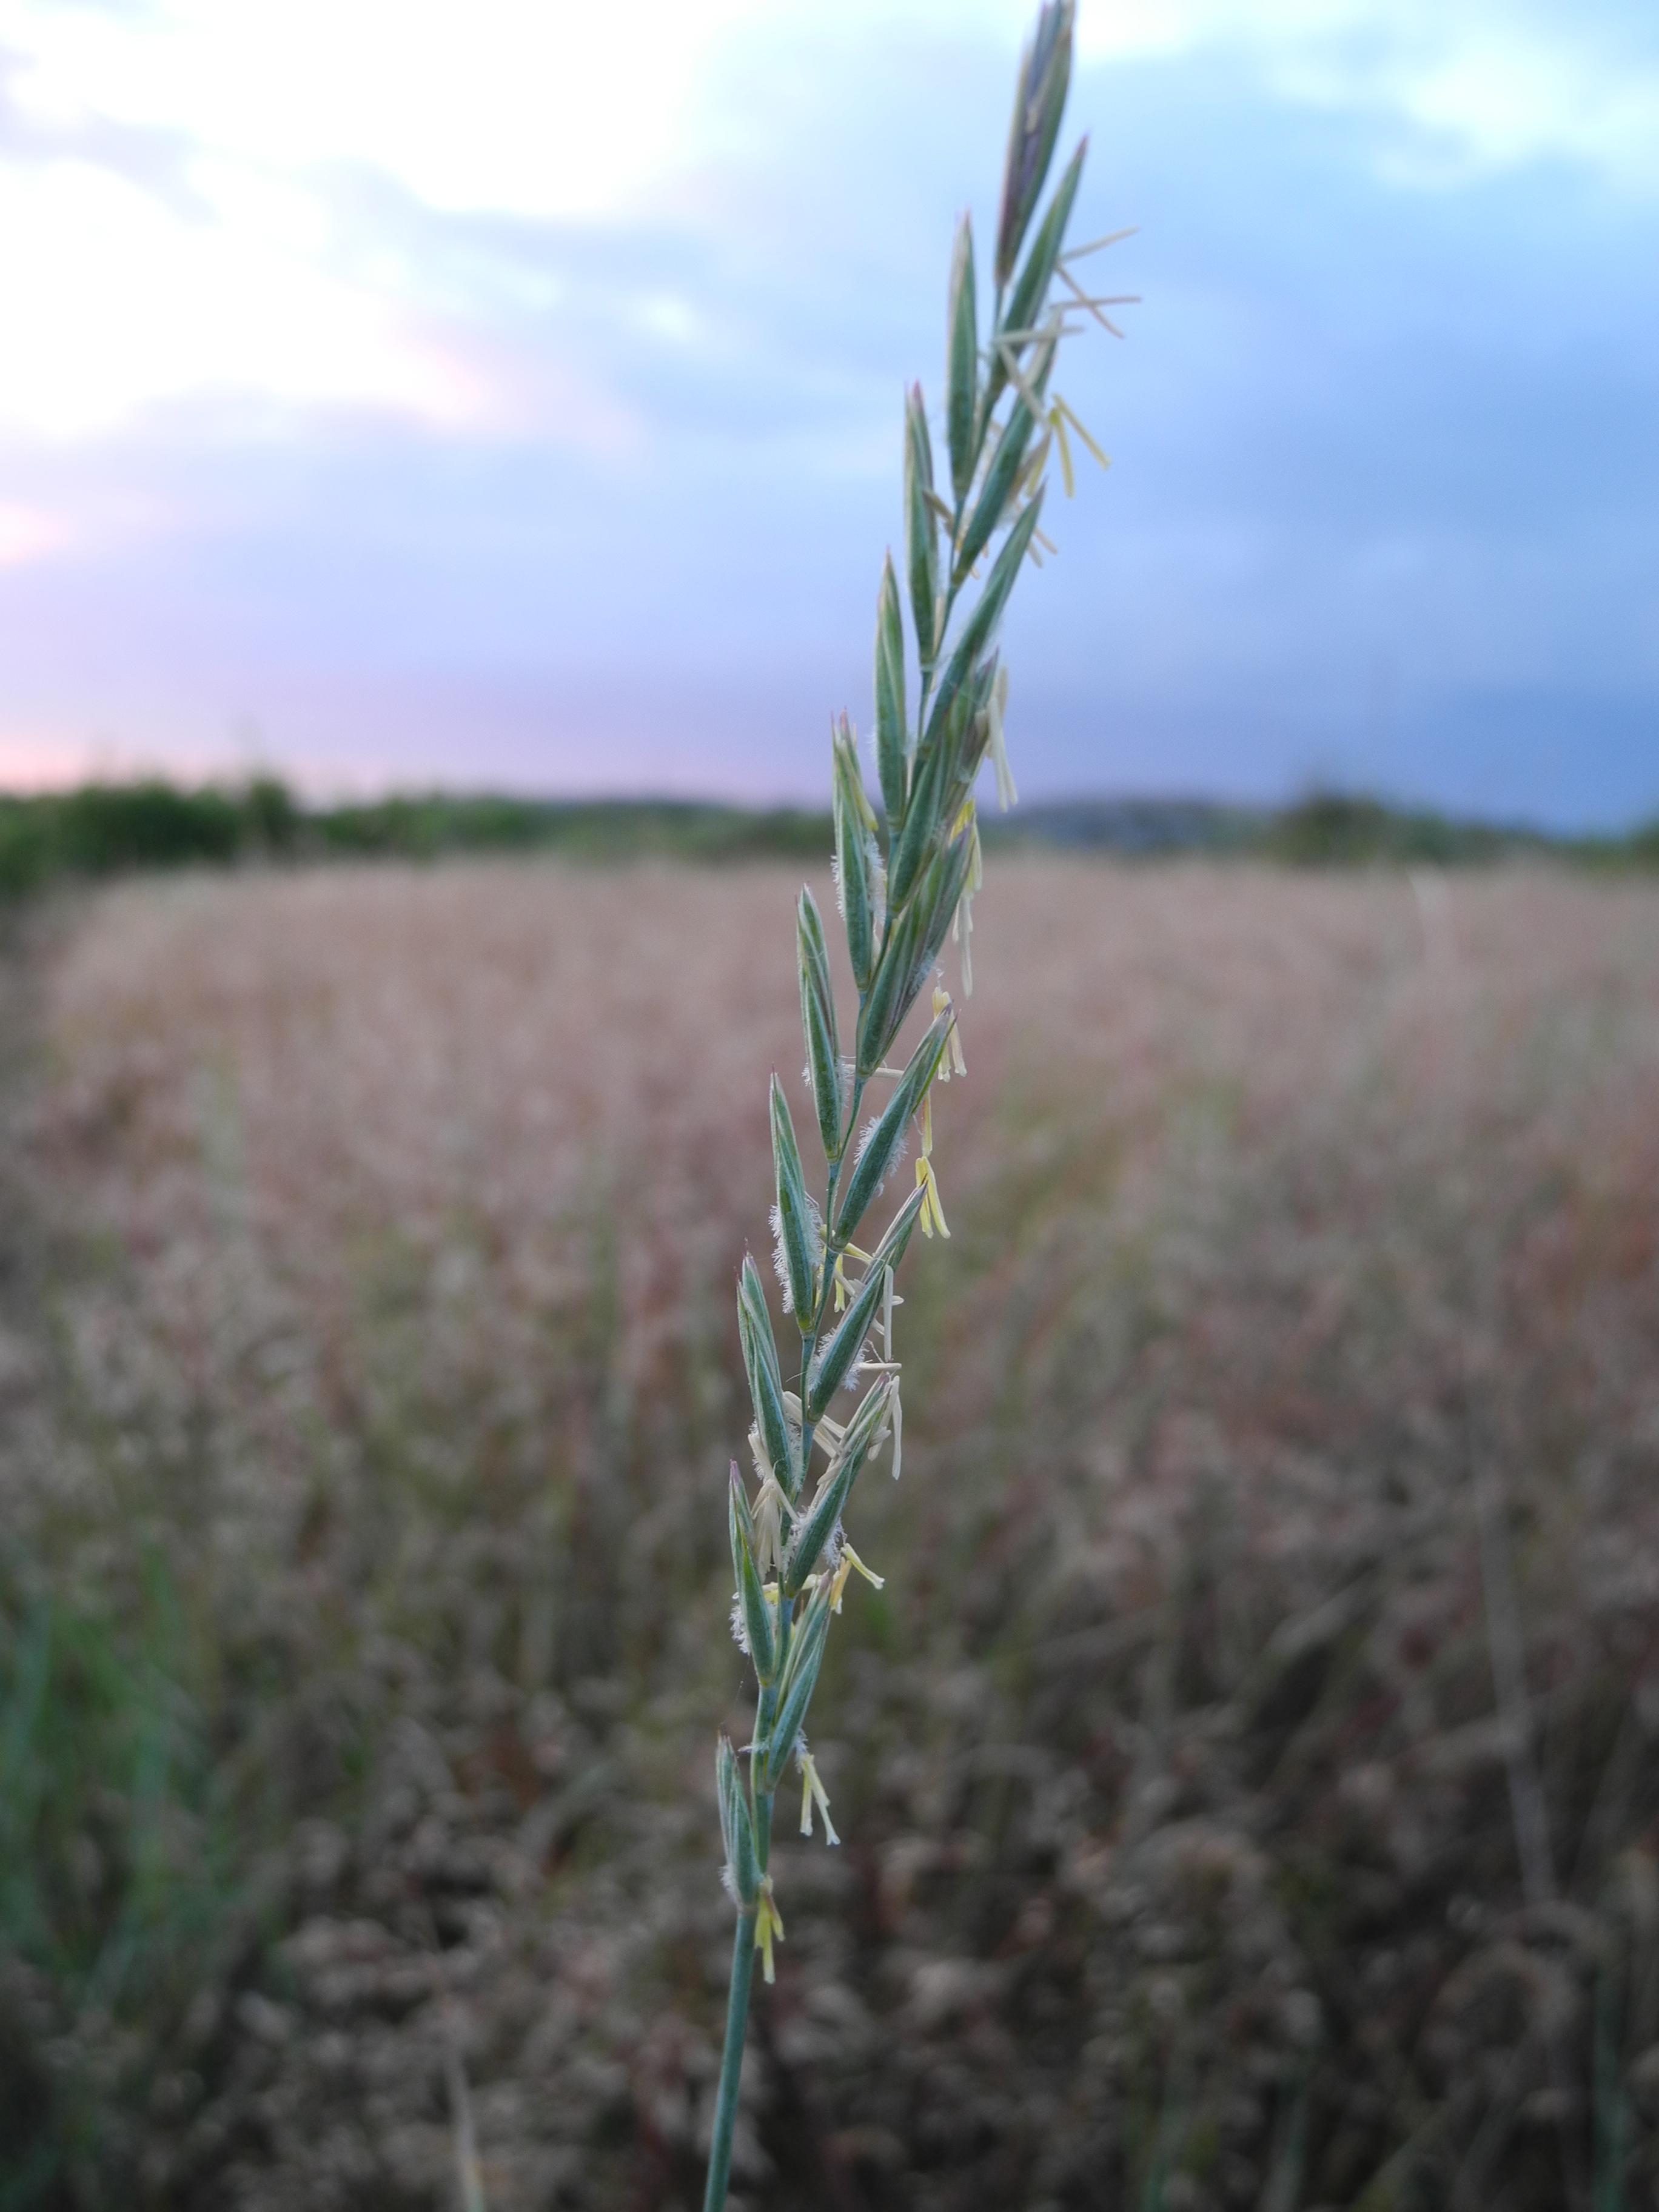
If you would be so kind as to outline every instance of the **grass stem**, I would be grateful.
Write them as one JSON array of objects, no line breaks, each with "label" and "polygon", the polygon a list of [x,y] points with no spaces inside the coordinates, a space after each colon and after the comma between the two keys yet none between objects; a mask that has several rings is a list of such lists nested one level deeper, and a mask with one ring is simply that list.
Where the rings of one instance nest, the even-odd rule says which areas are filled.
[{"label": "grass stem", "polygon": [[735,1936],[727,2015],[703,2212],[720,2212],[726,2200],[755,1952],[753,1914],[739,1916]]}]

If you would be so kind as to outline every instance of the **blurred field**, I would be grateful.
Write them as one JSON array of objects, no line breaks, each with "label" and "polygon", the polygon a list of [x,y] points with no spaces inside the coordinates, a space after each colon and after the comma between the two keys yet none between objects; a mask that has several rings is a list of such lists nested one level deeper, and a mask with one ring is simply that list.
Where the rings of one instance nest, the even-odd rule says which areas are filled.
[{"label": "blurred field", "polygon": [[[787,1840],[775,1869],[788,1941],[758,2008],[738,2172],[743,2203],[845,2211],[1651,2204],[1659,2162],[1659,889],[1518,871],[1417,879],[1003,859],[981,901],[966,1081],[939,1095],[935,1150],[953,1237],[908,1263],[905,1474],[860,1491],[852,1530],[888,1587],[849,1596],[815,1711],[842,1849]],[[7,968],[0,1616],[0,2203],[279,2208],[452,2206],[468,2124],[491,2209],[693,2205],[731,1942],[711,1785],[715,1724],[744,1725],[721,1498],[743,1428],[731,1289],[745,1237],[765,1237],[767,1072],[799,1079],[788,872],[461,864],[125,884],[34,920]]]}]

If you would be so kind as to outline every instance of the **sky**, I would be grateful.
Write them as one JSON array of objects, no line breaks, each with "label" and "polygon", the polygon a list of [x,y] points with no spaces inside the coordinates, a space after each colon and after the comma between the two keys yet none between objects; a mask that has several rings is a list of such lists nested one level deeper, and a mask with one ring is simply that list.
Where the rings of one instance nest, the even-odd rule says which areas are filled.
[{"label": "sky", "polygon": [[[823,800],[833,712],[869,726],[874,601],[883,549],[898,538],[902,392],[914,376],[940,398],[945,269],[959,211],[988,242],[1025,6],[975,0],[0,0],[0,787],[158,768],[190,778],[276,769],[316,793],[429,786]],[[1148,793],[1273,800],[1328,787],[1559,828],[1621,827],[1659,809],[1659,12],[1641,0],[1082,0],[1067,137],[1091,142],[1074,235],[1139,228],[1091,267],[1139,303],[1070,347],[1056,380],[1112,459],[1045,520],[1060,556],[1023,580],[1006,627],[1011,754],[1025,796]]]}]

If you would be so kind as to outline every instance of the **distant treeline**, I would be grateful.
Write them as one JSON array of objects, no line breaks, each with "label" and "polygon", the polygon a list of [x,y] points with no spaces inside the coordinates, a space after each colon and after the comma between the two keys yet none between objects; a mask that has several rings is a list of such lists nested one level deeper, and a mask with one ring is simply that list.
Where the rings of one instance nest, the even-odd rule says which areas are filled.
[{"label": "distant treeline", "polygon": [[756,811],[707,803],[656,800],[547,801],[501,796],[430,793],[332,805],[307,806],[280,781],[261,777],[240,787],[182,789],[161,780],[89,784],[65,793],[0,797],[0,893],[25,893],[64,877],[100,878],[117,873],[191,866],[382,856],[426,860],[458,853],[554,853],[596,860],[654,856],[712,860],[762,855],[821,855],[830,838],[830,816],[789,809]]},{"label": "distant treeline", "polygon": [[1659,818],[1624,836],[1567,837],[1528,827],[1460,820],[1428,809],[1397,808],[1365,797],[1316,792],[1282,809],[1252,808],[1201,800],[1140,799],[1090,800],[1024,806],[1012,815],[985,820],[987,841],[1106,851],[1124,857],[1235,856],[1305,866],[1480,865],[1531,856],[1607,867],[1659,866]]},{"label": "distant treeline", "polygon": [[[821,858],[833,842],[829,813],[663,799],[567,801],[434,793],[336,805],[306,805],[277,779],[258,778],[240,786],[183,789],[159,779],[87,785],[65,793],[0,797],[0,896],[19,896],[64,878],[96,878],[138,870],[378,856],[426,860],[459,853],[550,854],[596,861],[653,857],[713,861],[768,856]],[[1532,855],[1603,867],[1659,866],[1659,820],[1623,838],[1556,838],[1532,830],[1458,821],[1426,810],[1399,810],[1369,799],[1318,793],[1279,811],[1193,800],[1087,800],[1024,807],[1008,817],[983,817],[988,844],[1085,850],[1137,860],[1184,855],[1262,859],[1296,866],[1474,865]]]}]

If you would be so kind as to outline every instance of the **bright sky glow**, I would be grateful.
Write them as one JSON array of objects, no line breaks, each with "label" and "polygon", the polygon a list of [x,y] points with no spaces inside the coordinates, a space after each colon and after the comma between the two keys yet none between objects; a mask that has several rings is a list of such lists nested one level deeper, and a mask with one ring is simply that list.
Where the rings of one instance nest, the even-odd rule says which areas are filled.
[{"label": "bright sky glow", "polygon": [[[0,36],[23,57],[15,94],[26,114],[49,126],[116,125],[135,132],[171,134],[276,174],[344,165],[380,171],[434,208],[453,212],[490,209],[538,218],[604,216],[635,206],[684,140],[709,50],[743,14],[742,0],[641,0],[625,10],[550,4],[542,0],[182,0],[120,9],[52,0],[8,0],[0,11]],[[625,94],[630,128],[616,129],[617,95]]]},{"label": "bright sky glow", "polygon": [[48,440],[105,433],[148,407],[200,391],[251,392],[298,406],[369,404],[458,428],[487,425],[498,404],[486,374],[470,366],[459,348],[424,333],[409,307],[331,274],[300,218],[319,211],[204,163],[191,175],[204,207],[196,221],[182,221],[125,177],[88,161],[65,161],[0,172],[0,295],[9,301],[6,343],[0,350],[0,422]]},{"label": "bright sky glow", "polygon": [[22,507],[0,506],[0,568],[45,557],[61,544],[64,532],[52,517]]},{"label": "bright sky glow", "polygon": [[[74,757],[232,767],[269,755],[315,781],[391,779],[776,792],[817,789],[824,716],[866,697],[868,601],[896,513],[897,392],[907,375],[933,380],[951,215],[970,195],[988,230],[1012,64],[1030,9],[1006,0],[640,0],[629,10],[526,0],[0,0],[0,780]],[[1633,0],[1083,0],[1073,127],[1093,131],[1086,222],[1143,226],[1113,274],[1146,297],[1126,348],[1091,347],[1066,380],[1117,459],[1062,515],[1063,562],[1030,590],[1012,639],[1027,787],[1273,789],[1326,775],[1496,811],[1598,819],[1659,808],[1659,460],[1650,395],[1659,357],[1659,22]]]}]

